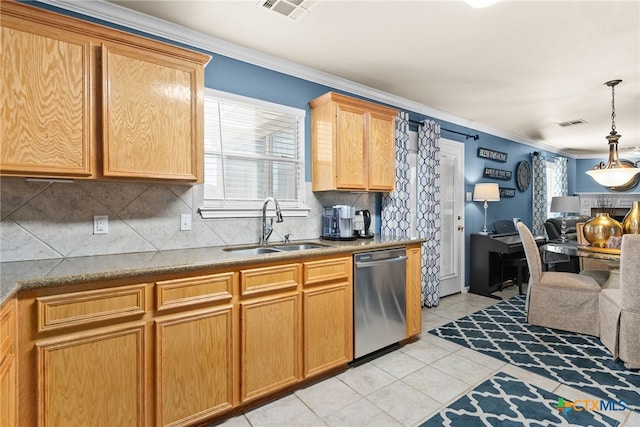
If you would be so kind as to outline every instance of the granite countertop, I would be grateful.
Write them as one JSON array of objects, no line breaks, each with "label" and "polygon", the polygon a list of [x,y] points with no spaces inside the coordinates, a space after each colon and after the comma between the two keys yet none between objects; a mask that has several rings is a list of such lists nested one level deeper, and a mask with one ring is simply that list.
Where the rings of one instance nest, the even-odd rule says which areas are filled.
[{"label": "granite countertop", "polygon": [[[323,244],[322,248],[252,255],[244,255],[224,250],[229,247],[216,247],[94,256],[0,263],[0,305],[17,293],[20,289],[28,289],[68,285],[87,282],[131,278],[154,274],[178,273],[210,268],[231,267],[266,261],[273,261],[381,249],[413,243],[422,243],[425,239],[399,239],[381,238],[377,236],[373,239],[362,239],[351,241],[305,240],[303,242]],[[292,244],[301,243],[292,240]]]}]

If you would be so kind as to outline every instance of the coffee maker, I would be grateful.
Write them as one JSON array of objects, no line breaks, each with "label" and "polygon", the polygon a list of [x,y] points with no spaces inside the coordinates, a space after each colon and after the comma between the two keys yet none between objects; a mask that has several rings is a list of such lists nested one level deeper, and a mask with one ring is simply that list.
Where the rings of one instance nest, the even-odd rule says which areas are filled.
[{"label": "coffee maker", "polygon": [[329,240],[353,240],[356,238],[353,234],[353,222],[355,211],[354,207],[346,205],[337,205],[324,208],[322,234],[321,238]]}]

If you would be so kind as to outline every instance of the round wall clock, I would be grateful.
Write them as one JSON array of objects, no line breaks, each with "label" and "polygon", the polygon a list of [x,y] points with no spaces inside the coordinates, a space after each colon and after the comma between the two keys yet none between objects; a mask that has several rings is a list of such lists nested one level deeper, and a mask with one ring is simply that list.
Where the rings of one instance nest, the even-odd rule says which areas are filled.
[{"label": "round wall clock", "polygon": [[525,161],[522,161],[518,163],[516,171],[516,176],[517,186],[520,191],[523,192],[527,190],[530,184],[531,178],[531,169],[529,163]]}]

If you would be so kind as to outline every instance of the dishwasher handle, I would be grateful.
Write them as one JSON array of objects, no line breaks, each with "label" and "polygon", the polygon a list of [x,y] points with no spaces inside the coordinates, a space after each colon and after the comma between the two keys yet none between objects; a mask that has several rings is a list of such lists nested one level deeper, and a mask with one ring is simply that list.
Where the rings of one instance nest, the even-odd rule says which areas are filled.
[{"label": "dishwasher handle", "polygon": [[355,263],[357,268],[358,267],[367,267],[379,265],[384,264],[404,261],[408,259],[408,257],[406,256],[399,256],[397,257],[372,261],[358,261]]}]

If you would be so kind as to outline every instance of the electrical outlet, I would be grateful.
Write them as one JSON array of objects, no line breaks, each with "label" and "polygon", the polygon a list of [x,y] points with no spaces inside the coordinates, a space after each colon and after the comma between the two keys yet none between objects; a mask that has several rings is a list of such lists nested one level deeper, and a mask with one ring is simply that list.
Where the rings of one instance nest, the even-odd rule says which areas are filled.
[{"label": "electrical outlet", "polygon": [[191,214],[181,214],[180,225],[180,230],[183,231],[190,231],[192,228],[191,219]]},{"label": "electrical outlet", "polygon": [[108,216],[106,215],[94,215],[93,232],[93,234],[97,235],[98,234],[108,234]]}]

